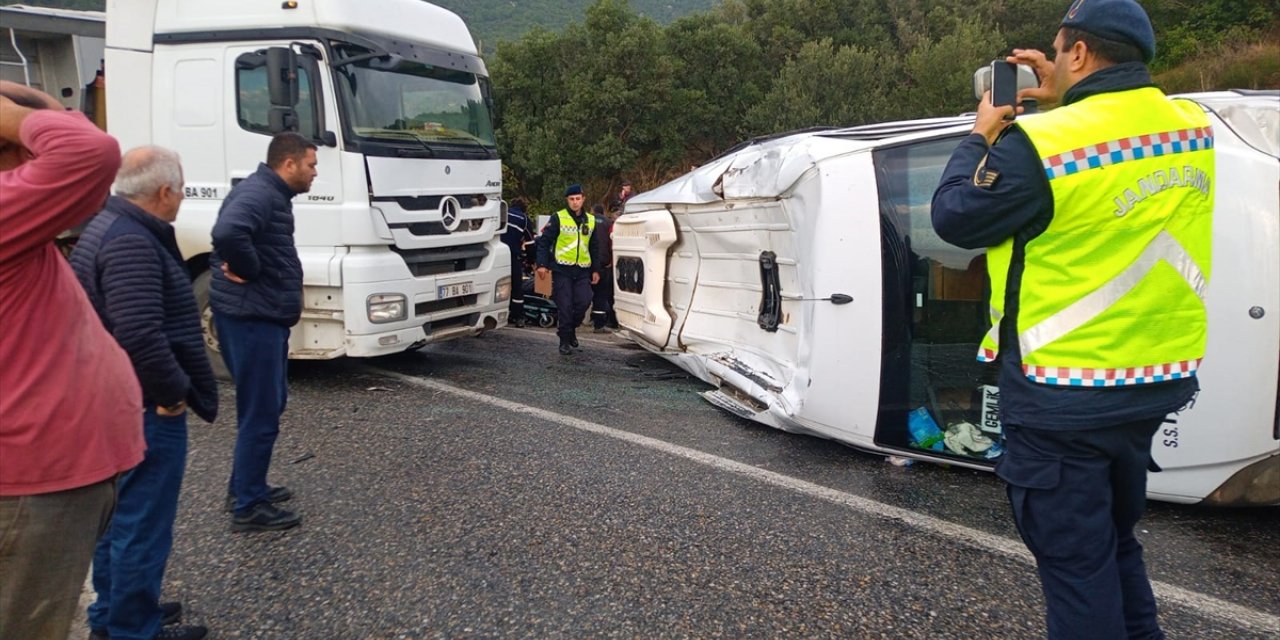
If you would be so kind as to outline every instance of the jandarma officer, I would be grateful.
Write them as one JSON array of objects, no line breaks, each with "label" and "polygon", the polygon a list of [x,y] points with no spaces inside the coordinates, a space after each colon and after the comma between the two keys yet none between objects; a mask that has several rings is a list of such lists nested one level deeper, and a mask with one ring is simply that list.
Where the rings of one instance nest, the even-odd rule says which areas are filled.
[{"label": "jandarma officer", "polygon": [[1006,483],[1018,531],[1036,558],[1046,601],[1049,638],[1164,638],[1134,528],[1143,511],[1152,436],[1167,414],[1185,405],[1198,390],[1196,375],[1206,344],[1205,289],[1209,279],[1214,176],[1213,135],[1204,112],[1191,102],[1169,99],[1154,86],[1145,64],[1155,56],[1155,38],[1148,16],[1134,0],[1077,0],[1068,10],[1056,38],[1054,63],[1038,51],[1018,50],[1007,60],[1033,66],[1042,85],[1021,95],[1060,107],[1010,126],[1003,119],[1013,108],[980,103],[973,133],[956,148],[933,199],[933,225],[943,239],[966,248],[987,247],[993,329],[983,338],[979,359],[1000,359],[1001,408],[1007,448],[995,471]]},{"label": "jandarma officer", "polygon": [[585,210],[581,185],[572,184],[565,191],[567,207],[557,212],[550,220],[537,240],[537,269],[539,273],[553,272],[553,299],[557,306],[558,319],[559,354],[570,355],[579,345],[575,330],[581,323],[593,297],[592,286],[600,280],[600,267],[603,263],[600,240],[595,217]]}]

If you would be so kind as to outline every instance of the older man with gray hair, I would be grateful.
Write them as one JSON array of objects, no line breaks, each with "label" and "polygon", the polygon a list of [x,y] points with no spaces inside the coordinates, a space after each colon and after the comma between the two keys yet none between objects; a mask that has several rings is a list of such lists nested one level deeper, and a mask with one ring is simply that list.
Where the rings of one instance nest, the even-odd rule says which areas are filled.
[{"label": "older man with gray hair", "polygon": [[143,391],[145,455],[143,462],[120,479],[117,507],[108,530],[99,542],[93,560],[93,583],[98,599],[88,610],[92,639],[199,640],[208,634],[202,626],[168,626],[181,620],[181,604],[159,602],[164,571],[170,551],[179,493],[186,461],[188,408],[210,423],[217,417],[217,387],[203,344],[199,314],[187,269],[177,247],[172,224],[183,199],[183,176],[178,154],[160,147],[140,147],[125,153],[115,184],[115,194],[86,228],[71,257],[72,267],[103,323],[128,354]]}]

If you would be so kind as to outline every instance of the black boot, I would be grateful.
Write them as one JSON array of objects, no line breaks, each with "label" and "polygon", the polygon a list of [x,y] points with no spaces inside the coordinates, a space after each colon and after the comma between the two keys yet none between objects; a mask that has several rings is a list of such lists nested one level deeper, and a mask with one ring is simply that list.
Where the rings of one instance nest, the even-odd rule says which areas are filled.
[{"label": "black boot", "polygon": [[262,502],[255,505],[246,514],[233,516],[232,530],[236,532],[265,531],[271,531],[287,529],[301,524],[301,518],[296,513],[276,507],[269,502]]},{"label": "black boot", "polygon": [[[279,486],[268,486],[267,501],[273,504],[281,503],[290,500],[293,496],[292,492],[287,487]],[[228,513],[233,512],[235,503],[235,495],[228,493],[224,506],[224,511]]]},{"label": "black boot", "polygon": [[208,634],[208,630],[205,626],[187,625],[164,627],[154,636],[154,640],[203,640]]},{"label": "black boot", "polygon": [[[183,613],[183,609],[180,602],[173,601],[159,603],[162,615],[162,626],[166,627],[181,622]],[[110,640],[109,633],[104,627],[100,629],[92,629],[88,640]]]}]

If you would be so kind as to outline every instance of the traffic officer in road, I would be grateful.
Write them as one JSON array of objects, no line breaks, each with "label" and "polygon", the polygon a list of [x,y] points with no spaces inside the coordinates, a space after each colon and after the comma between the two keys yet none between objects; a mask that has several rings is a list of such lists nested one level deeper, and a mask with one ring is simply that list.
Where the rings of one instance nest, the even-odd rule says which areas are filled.
[{"label": "traffic officer in road", "polygon": [[596,219],[584,209],[584,196],[580,185],[572,184],[565,191],[567,207],[553,215],[537,240],[537,270],[540,275],[551,272],[553,280],[553,299],[557,306],[558,320],[559,354],[570,355],[579,345],[575,330],[581,323],[592,300],[592,286],[600,281],[600,267],[603,263]]},{"label": "traffic officer in road", "polygon": [[1008,124],[1015,109],[980,102],[973,133],[955,149],[933,198],[933,225],[942,239],[965,248],[987,247],[993,328],[983,340],[978,359],[1000,359],[1001,409],[1007,448],[995,471],[1006,482],[1017,528],[1037,562],[1047,606],[1049,638],[1164,638],[1156,618],[1156,604],[1134,528],[1143,512],[1153,436],[1167,415],[1187,405],[1198,390],[1196,371],[1205,352],[1207,329],[1204,296],[1209,279],[1214,177],[1213,133],[1202,109],[1189,101],[1169,100],[1153,83],[1147,68],[1155,53],[1154,28],[1135,0],[1075,0],[1060,25],[1053,63],[1040,51],[1018,50],[1007,61],[1032,66],[1042,84],[1018,96],[1061,105],[1047,113]]}]

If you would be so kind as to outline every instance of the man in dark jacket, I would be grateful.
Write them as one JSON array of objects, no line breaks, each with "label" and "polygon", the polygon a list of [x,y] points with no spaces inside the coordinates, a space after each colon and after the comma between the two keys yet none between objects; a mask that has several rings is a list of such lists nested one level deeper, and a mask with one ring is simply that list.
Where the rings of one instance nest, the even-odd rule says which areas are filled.
[{"label": "man in dark jacket", "polygon": [[285,530],[302,522],[298,514],[274,506],[293,497],[286,487],[268,487],[267,476],[281,417],[287,402],[287,363],[289,330],[300,318],[302,306],[302,270],[293,237],[292,197],[308,191],[317,173],[316,145],[297,133],[276,134],[268,147],[267,162],[234,188],[223,203],[212,231],[212,288],[210,296],[221,352],[235,383],[238,433],[229,485],[229,499],[233,513],[233,531]]},{"label": "man in dark jacket", "polygon": [[621,214],[625,205],[626,201],[630,199],[634,194],[632,190],[632,183],[627,179],[622,180],[620,190],[617,196],[610,202],[609,213],[615,217]]},{"label": "man in dark jacket", "polygon": [[575,330],[581,323],[592,298],[592,286],[600,280],[599,267],[602,263],[600,235],[595,218],[584,209],[584,197],[580,185],[574,184],[565,191],[567,206],[552,216],[537,241],[537,270],[539,274],[553,273],[553,297],[557,306],[558,318],[559,354],[570,355],[579,345]]},{"label": "man in dark jacket", "polygon": [[146,452],[142,463],[119,479],[117,506],[107,533],[98,542],[93,561],[93,583],[98,600],[88,609],[92,638],[156,638],[200,640],[208,631],[200,626],[161,626],[180,619],[181,605],[159,601],[164,570],[172,547],[173,528],[187,454],[187,409],[212,423],[216,416],[218,396],[213,373],[205,352],[198,309],[187,270],[179,252],[171,225],[183,200],[183,178],[178,154],[159,147],[141,147],[125,154],[115,185],[116,194],[88,225],[71,257],[73,269],[105,326],[129,356],[143,391]]}]

